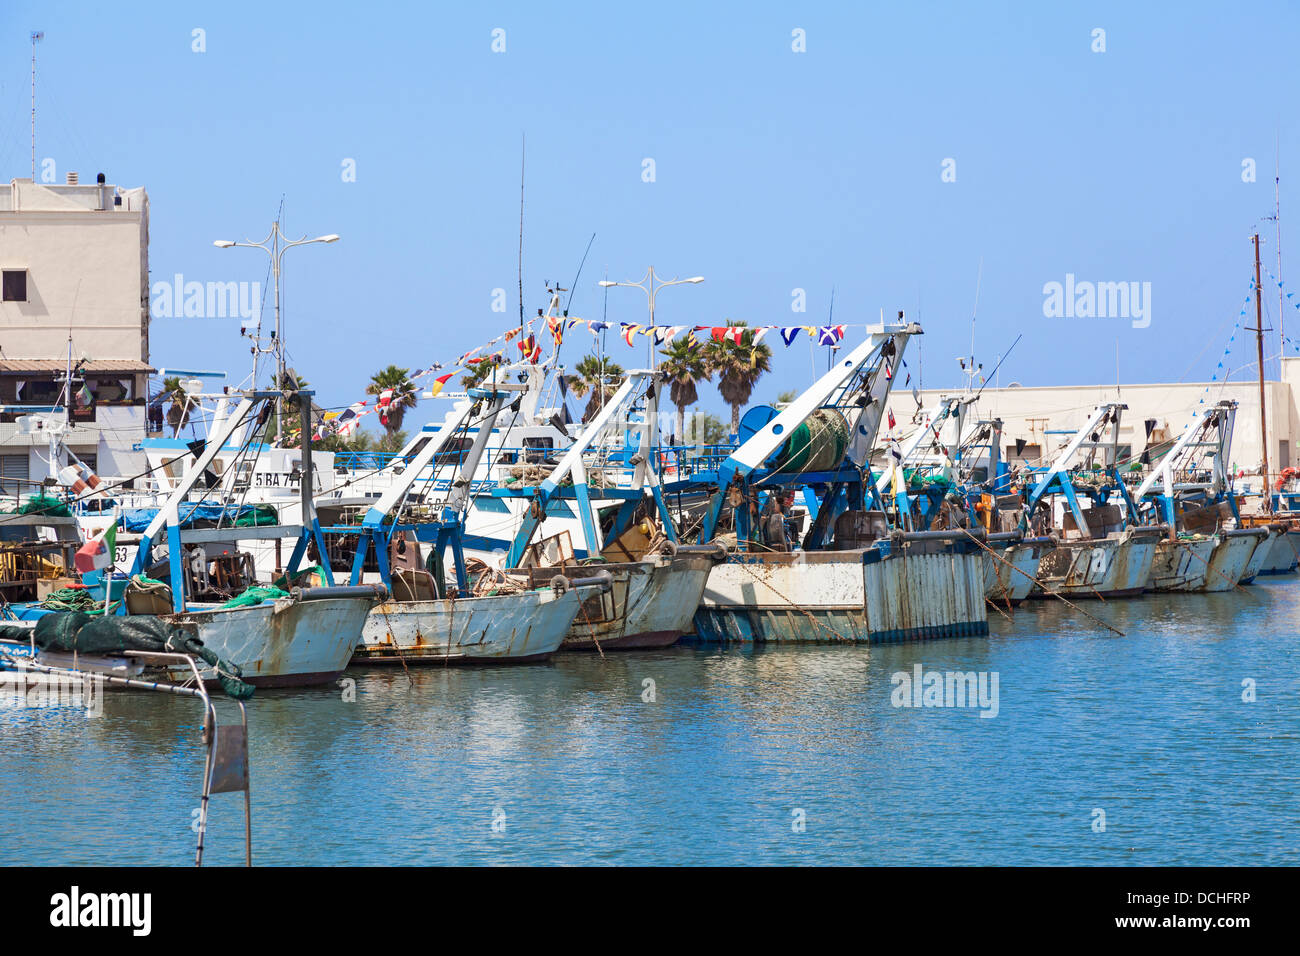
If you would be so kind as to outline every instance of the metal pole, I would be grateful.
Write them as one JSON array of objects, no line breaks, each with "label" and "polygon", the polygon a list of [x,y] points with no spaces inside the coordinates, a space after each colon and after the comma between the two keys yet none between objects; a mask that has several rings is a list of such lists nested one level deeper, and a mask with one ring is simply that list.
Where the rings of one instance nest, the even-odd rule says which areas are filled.
[{"label": "metal pole", "polygon": [[1255,279],[1257,322],[1257,354],[1259,369],[1259,387],[1261,426],[1262,463],[1261,479],[1265,513],[1271,513],[1271,495],[1269,487],[1269,467],[1265,391],[1263,333],[1262,322],[1262,300],[1260,250],[1260,238],[1257,230],[1253,237],[1255,260]]},{"label": "metal pole", "polygon": [[[301,424],[300,446],[301,450],[302,474],[300,492],[301,497],[302,523],[304,529],[310,529],[312,525],[312,499],[313,495],[311,435],[309,430],[311,405],[310,396],[305,401],[299,392]],[[320,555],[322,562],[326,560],[326,555]]]},{"label": "metal pole", "polygon": [[[273,225],[273,248],[272,253],[275,290],[275,324],[276,376],[275,389],[282,389],[284,381],[284,368],[283,341],[281,321],[281,306],[280,275],[282,251],[280,247],[280,234],[278,220]],[[277,402],[277,439],[282,448],[284,444],[284,403],[282,394]]]},{"label": "metal pole", "polygon": [[651,330],[647,337],[648,356],[647,367],[654,368],[655,357],[654,352],[654,336],[653,331],[655,324],[655,276],[652,264],[648,271],[648,293],[650,328]]}]

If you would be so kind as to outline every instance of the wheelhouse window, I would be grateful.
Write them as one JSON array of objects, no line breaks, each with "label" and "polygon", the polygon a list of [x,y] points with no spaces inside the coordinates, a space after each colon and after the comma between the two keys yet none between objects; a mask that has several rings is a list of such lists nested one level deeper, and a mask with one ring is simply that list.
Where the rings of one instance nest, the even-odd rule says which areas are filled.
[{"label": "wheelhouse window", "polygon": [[3,301],[27,302],[27,270],[17,270],[3,269],[2,289]]}]

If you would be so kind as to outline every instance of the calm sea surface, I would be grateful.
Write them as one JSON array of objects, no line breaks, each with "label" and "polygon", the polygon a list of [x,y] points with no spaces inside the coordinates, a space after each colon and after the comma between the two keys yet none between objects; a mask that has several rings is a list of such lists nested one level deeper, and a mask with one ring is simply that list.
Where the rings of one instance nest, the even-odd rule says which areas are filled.
[{"label": "calm sea surface", "polygon": [[[254,858],[260,864],[1300,864],[1300,579],[1263,581],[1244,592],[1087,603],[1127,634],[1119,638],[1059,603],[1027,605],[1009,622],[992,613],[990,637],[885,647],[799,647],[761,651],[684,647],[655,652],[561,657],[546,665],[484,669],[354,670],[355,701],[336,688],[259,693],[251,703]],[[157,695],[109,693],[100,719],[71,708],[30,710],[0,700],[0,864],[191,864],[202,754],[196,703]],[[891,705],[893,673],[971,671],[998,675],[997,715],[982,719],[977,708],[904,708]],[[242,798],[214,796],[206,862],[242,863]],[[1247,680],[1254,682],[1254,702],[1242,701]]]}]

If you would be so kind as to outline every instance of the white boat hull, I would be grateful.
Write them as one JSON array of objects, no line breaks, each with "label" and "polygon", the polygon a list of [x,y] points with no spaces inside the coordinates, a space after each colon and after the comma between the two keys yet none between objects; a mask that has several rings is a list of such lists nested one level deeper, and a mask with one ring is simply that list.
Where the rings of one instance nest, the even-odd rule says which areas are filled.
[{"label": "white boat hull", "polygon": [[585,589],[572,589],[562,595],[549,588],[524,592],[472,598],[403,602],[388,601],[375,607],[366,619],[362,641],[353,658],[354,663],[433,664],[514,663],[545,660],[560,647],[579,608]]},{"label": "white boat hull", "polygon": [[[199,609],[163,616],[191,630],[202,643],[221,658],[241,668],[243,680],[257,687],[305,686],[332,682],[345,670],[361,638],[364,621],[374,602],[369,598],[341,597],[310,600],[280,599],[246,607]],[[215,680],[216,675],[210,667],[200,671],[205,680]],[[184,680],[189,675],[177,671],[173,679]]]},{"label": "white boat hull", "polygon": [[987,635],[984,556],[978,552],[889,555],[870,549],[832,552],[796,552],[792,554],[734,554],[711,570],[695,620],[695,639],[703,641],[770,643],[888,643],[936,638]]}]

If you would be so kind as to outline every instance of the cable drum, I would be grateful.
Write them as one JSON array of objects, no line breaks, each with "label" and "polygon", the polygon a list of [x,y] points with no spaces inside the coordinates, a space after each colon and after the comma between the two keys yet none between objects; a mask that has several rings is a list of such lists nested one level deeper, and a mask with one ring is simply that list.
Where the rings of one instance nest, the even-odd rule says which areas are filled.
[{"label": "cable drum", "polygon": [[848,446],[850,432],[846,418],[837,409],[819,408],[792,430],[791,434],[776,456],[775,470],[782,472],[830,471],[837,469],[843,460]]}]

